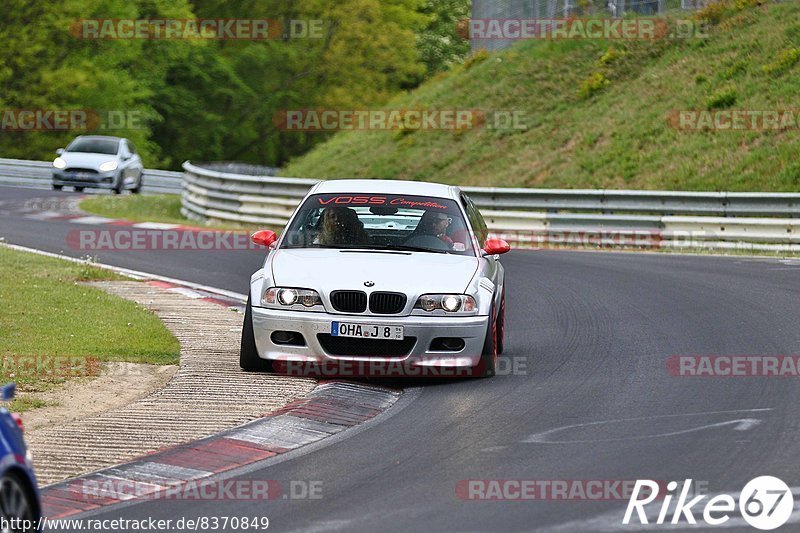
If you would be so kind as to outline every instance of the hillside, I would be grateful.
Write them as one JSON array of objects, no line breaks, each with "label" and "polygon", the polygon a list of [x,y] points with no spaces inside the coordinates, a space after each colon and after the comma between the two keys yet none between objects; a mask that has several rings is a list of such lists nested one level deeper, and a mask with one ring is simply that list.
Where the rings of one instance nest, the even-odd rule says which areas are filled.
[{"label": "hillside", "polygon": [[[490,130],[486,128],[438,131],[342,131],[284,168],[284,175],[303,177],[366,177],[436,181],[466,185],[577,188],[632,188],[639,189],[800,191],[799,129],[795,123],[786,129],[754,131],[680,131],[668,122],[677,110],[787,110],[800,108],[800,6],[799,2],[714,10],[707,36],[686,39],[521,41],[506,51],[490,55],[480,53],[466,63],[391,101],[387,109],[458,109],[509,110],[524,113],[527,130]],[[671,14],[670,25],[678,18],[692,17],[690,13]],[[739,0],[736,5],[756,3]]]}]

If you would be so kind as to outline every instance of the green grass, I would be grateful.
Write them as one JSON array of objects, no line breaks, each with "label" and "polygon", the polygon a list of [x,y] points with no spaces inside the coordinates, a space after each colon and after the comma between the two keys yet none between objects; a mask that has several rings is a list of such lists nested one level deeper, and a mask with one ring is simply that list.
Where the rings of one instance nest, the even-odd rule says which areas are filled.
[{"label": "green grass", "polygon": [[204,227],[211,229],[251,229],[256,226],[244,224],[216,222],[208,224],[186,218],[181,213],[181,200],[180,195],[166,194],[162,195],[127,195],[123,196],[101,195],[81,201],[79,206],[83,211],[101,216],[127,220],[133,222],[155,222]]},{"label": "green grass", "polygon": [[111,196],[101,195],[83,200],[79,206],[84,211],[102,216],[124,219],[136,222],[157,222],[181,224],[188,224],[192,222],[182,215],[180,211],[181,206],[180,195],[164,194],[166,195],[139,195]]},{"label": "green grass", "polygon": [[98,375],[101,361],[119,361],[161,364],[173,364],[179,361],[179,343],[154,314],[133,303],[81,283],[87,280],[120,279],[117,275],[95,267],[13,250],[0,246],[0,369],[0,381],[16,381],[21,392],[44,390],[71,377]]},{"label": "green grass", "polygon": [[26,411],[54,405],[37,398],[29,396],[24,396],[26,397],[17,398],[10,402],[7,407],[9,411],[17,413],[22,413]]},{"label": "green grass", "polygon": [[[527,130],[473,128],[460,131],[361,131],[339,133],[284,168],[284,175],[312,178],[365,177],[435,181],[463,185],[532,187],[760,191],[800,191],[800,160],[797,155],[800,130],[756,132],[678,131],[667,122],[673,110],[738,109],[797,109],[800,80],[800,2],[768,3],[757,8],[751,0],[735,0],[727,8],[706,10],[717,23],[709,28],[707,38],[603,41],[598,40],[524,41],[498,54],[477,54],[472,60],[387,103],[386,109],[469,109],[522,111]],[[691,13],[682,12],[668,19],[693,17]]]}]

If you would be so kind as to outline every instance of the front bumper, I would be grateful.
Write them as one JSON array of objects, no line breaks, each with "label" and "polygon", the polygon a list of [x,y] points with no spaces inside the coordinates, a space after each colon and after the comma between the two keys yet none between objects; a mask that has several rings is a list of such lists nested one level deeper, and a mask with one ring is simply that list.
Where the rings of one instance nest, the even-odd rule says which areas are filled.
[{"label": "front bumper", "polygon": [[[264,359],[316,363],[347,361],[365,361],[401,362],[416,366],[472,367],[478,364],[483,348],[489,320],[488,316],[442,317],[426,316],[373,316],[334,314],[319,312],[287,311],[252,307],[253,330],[259,356]],[[324,348],[316,335],[330,333],[332,321],[385,326],[404,326],[404,337],[415,337],[416,341],[407,353],[401,356],[389,356],[379,353],[355,356],[330,354]],[[305,340],[305,346],[295,346],[275,344],[270,337],[274,331],[286,331],[299,332]],[[458,351],[430,351],[431,343],[436,337],[452,337],[464,339],[464,347]]]},{"label": "front bumper", "polygon": [[53,169],[52,180],[53,185],[87,187],[92,188],[113,189],[116,183],[119,170],[104,172],[93,173],[65,172],[63,170]]}]

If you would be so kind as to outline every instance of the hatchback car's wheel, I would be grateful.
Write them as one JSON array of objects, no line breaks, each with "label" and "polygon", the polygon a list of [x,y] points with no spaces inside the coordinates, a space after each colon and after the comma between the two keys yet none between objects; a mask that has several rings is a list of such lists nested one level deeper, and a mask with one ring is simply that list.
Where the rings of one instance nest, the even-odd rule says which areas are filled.
[{"label": "hatchback car's wheel", "polygon": [[121,173],[118,177],[114,187],[112,189],[114,194],[121,194],[124,184],[124,179]]},{"label": "hatchback car's wheel", "polygon": [[130,190],[134,194],[139,194],[141,191],[143,184],[143,180],[141,176],[140,174],[135,187]]},{"label": "hatchback car's wheel", "polygon": [[74,187],[75,192],[79,192],[79,193],[84,191],[84,187]]},{"label": "hatchback car's wheel", "polygon": [[57,191],[61,191],[63,187],[64,186],[60,185],[53,184],[52,187],[53,190]]},{"label": "hatchback car's wheel", "polygon": [[31,527],[26,528],[22,527],[15,529],[8,529],[8,531],[17,532],[35,532],[37,527],[35,513],[36,505],[31,494],[14,474],[7,474],[0,479],[0,516],[4,517],[6,525],[10,523],[12,519],[19,519],[12,522],[19,525],[21,521],[26,521]]},{"label": "hatchback car's wheel", "polygon": [[242,331],[240,354],[240,367],[244,370],[250,372],[272,372],[272,362],[259,357],[255,342],[252,318],[252,311],[250,298],[248,298]]},{"label": "hatchback car's wheel", "polygon": [[477,368],[479,377],[490,377],[495,375],[498,354],[497,335],[497,328],[498,324],[497,315],[493,304],[490,311],[490,317],[480,362]]}]

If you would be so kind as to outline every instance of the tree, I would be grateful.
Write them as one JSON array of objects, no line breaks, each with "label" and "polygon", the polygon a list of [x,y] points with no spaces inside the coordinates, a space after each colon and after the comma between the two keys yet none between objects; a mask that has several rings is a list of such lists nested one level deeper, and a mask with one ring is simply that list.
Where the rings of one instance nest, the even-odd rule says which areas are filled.
[{"label": "tree", "polygon": [[470,18],[471,8],[471,0],[426,0],[421,12],[427,16],[429,21],[422,32],[418,36],[418,47],[421,58],[425,64],[429,75],[435,74],[463,61],[470,50],[470,41],[457,33],[457,25]]}]

